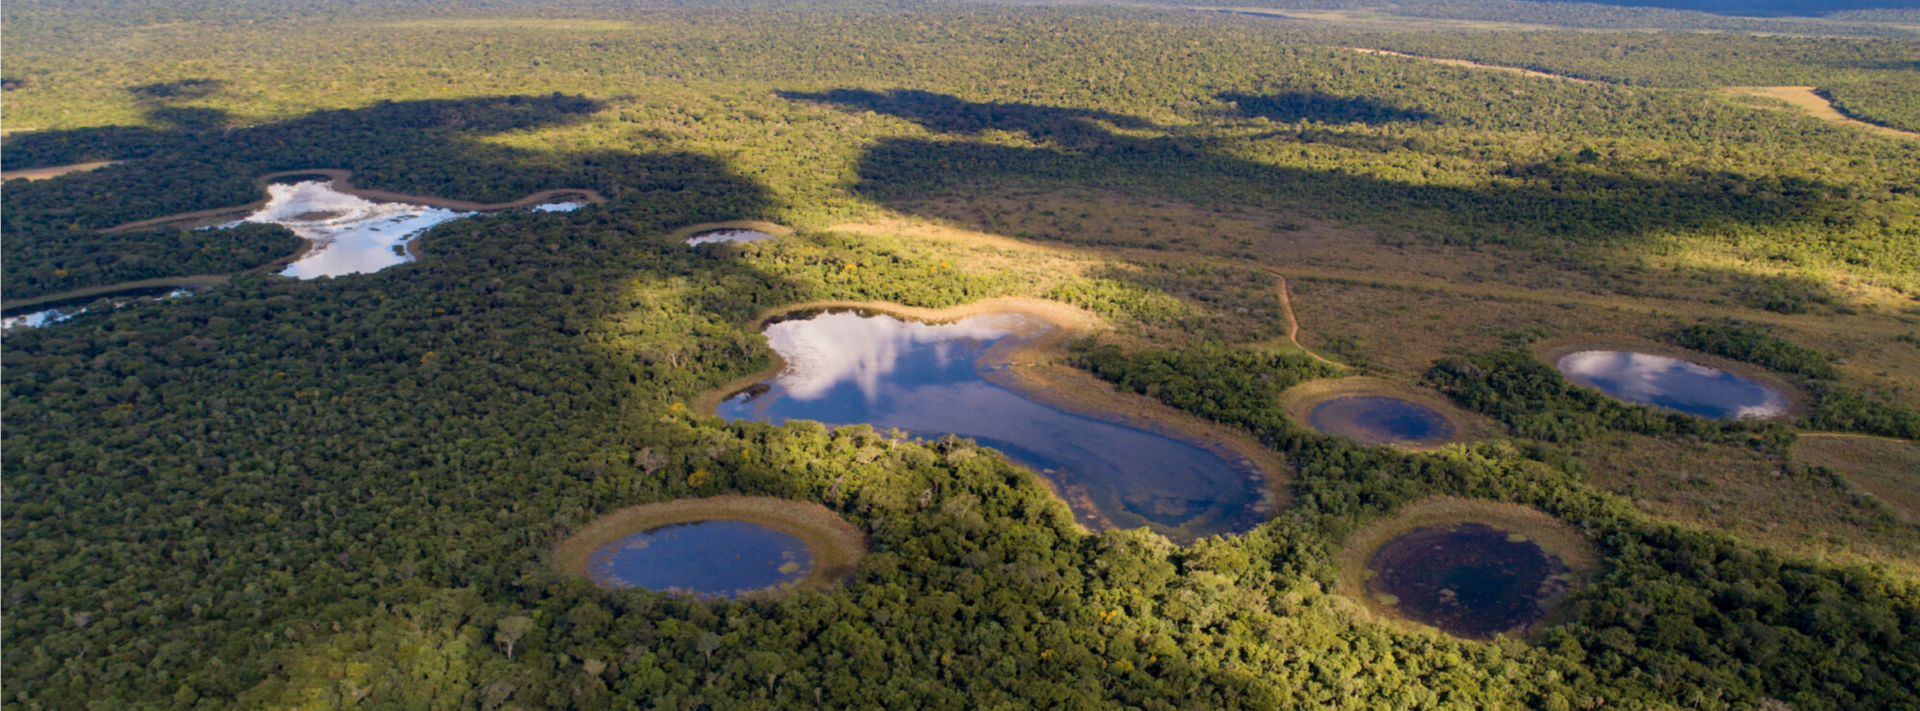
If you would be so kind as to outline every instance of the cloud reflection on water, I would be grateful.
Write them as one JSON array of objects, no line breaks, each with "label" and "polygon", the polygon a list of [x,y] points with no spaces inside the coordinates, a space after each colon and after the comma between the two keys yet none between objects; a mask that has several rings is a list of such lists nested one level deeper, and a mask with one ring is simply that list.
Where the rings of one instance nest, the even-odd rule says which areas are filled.
[{"label": "cloud reflection on water", "polygon": [[989,341],[1010,335],[1027,319],[1017,316],[978,316],[947,324],[927,324],[885,317],[865,317],[855,313],[827,313],[805,320],[785,321],[771,325],[764,331],[772,348],[788,362],[776,381],[786,389],[786,396],[801,400],[817,400],[827,395],[839,381],[852,381],[871,404],[877,397],[881,381],[898,367],[901,356],[917,345],[934,344],[938,362],[944,366],[950,358],[950,342],[957,340]]},{"label": "cloud reflection on water", "polygon": [[268,185],[269,199],[267,204],[241,222],[279,224],[315,244],[311,252],[288,266],[281,274],[301,279],[371,272],[413,260],[402,247],[417,234],[434,225],[470,216],[474,213],[399,203],[377,203],[334,190],[331,181],[308,181],[291,184]]},{"label": "cloud reflection on water", "polygon": [[1582,351],[1563,356],[1556,365],[1570,380],[1582,386],[1593,387],[1615,398],[1636,403],[1657,405],[1689,414],[1716,418],[1771,417],[1786,413],[1787,401],[1779,392],[1751,380],[1716,369],[1673,358],[1642,353],[1615,351]]}]

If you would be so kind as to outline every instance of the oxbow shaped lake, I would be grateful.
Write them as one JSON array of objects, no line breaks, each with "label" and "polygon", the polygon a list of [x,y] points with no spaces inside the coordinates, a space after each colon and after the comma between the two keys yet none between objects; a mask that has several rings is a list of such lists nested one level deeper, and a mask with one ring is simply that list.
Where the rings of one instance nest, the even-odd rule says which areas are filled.
[{"label": "oxbow shaped lake", "polygon": [[706,597],[732,597],[793,583],[804,577],[812,567],[812,554],[799,539],[774,529],[742,521],[716,520],[665,526],[625,536],[594,551],[588,558],[587,574],[595,583],[614,588],[634,587]]},{"label": "oxbow shaped lake", "polygon": [[1688,414],[1711,418],[1771,417],[1783,414],[1789,409],[1786,397],[1777,390],[1749,379],[1720,370],[1669,357],[1633,352],[1596,350],[1571,353],[1560,358],[1555,366],[1571,381],[1579,385],[1594,388],[1614,398],[1628,402],[1653,405]]},{"label": "oxbow shaped lake", "polygon": [[1030,399],[987,378],[1001,349],[1010,349],[1049,328],[1037,319],[1012,315],[979,316],[952,323],[930,324],[852,312],[827,312],[771,324],[765,334],[788,365],[780,375],[731,397],[718,406],[720,416],[776,422],[802,418],[832,425],[863,423],[927,438],[951,434],[973,439],[1048,477],[1082,522],[1090,528],[1146,526],[1182,543],[1207,535],[1243,531],[1262,521],[1269,506],[1262,477],[1250,462],[1231,462],[1202,447],[1167,436],[1066,411]]}]

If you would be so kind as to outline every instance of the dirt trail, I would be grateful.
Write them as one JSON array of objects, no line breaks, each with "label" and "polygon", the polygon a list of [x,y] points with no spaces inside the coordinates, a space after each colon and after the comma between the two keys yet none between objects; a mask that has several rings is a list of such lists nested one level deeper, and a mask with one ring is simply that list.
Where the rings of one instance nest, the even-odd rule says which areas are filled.
[{"label": "dirt trail", "polygon": [[89,171],[122,162],[111,160],[67,165],[6,171],[0,171],[0,182],[18,179],[24,179],[32,181],[52,178],[72,173]]},{"label": "dirt trail", "polygon": [[1427,57],[1387,50],[1355,47],[1349,47],[1350,50],[1366,54],[1422,60],[1446,65],[1509,72],[1533,77],[1559,80],[1592,85],[1602,84],[1602,82],[1514,67],[1486,64],[1465,60]]},{"label": "dirt trail", "polygon": [[1920,138],[1920,134],[1864,121],[1843,114],[1825,97],[1821,96],[1814,86],[1744,86],[1740,87],[1727,87],[1723,91],[1730,94],[1739,94],[1777,99],[1786,102],[1802,112],[1830,122],[1862,128],[1884,135],[1906,138]]},{"label": "dirt trail", "polygon": [[[593,189],[558,189],[539,191],[513,201],[501,203],[482,203],[438,197],[414,195],[385,190],[357,188],[351,182],[352,171],[337,169],[310,169],[270,173],[255,179],[262,192],[275,179],[299,176],[324,176],[331,180],[336,191],[377,202],[395,202],[474,212],[488,212],[526,208],[571,199],[595,204],[606,203],[606,198]],[[240,206],[196,211],[131,222],[103,229],[103,234],[177,225],[183,226],[242,217],[258,210],[268,202],[263,199]]]},{"label": "dirt trail", "polygon": [[1321,362],[1339,368],[1346,368],[1342,364],[1334,362],[1303,346],[1298,339],[1299,327],[1298,320],[1291,305],[1290,288],[1285,277],[1275,274],[1280,283],[1279,294],[1282,306],[1288,321],[1288,330],[1286,338],[1294,347]]}]

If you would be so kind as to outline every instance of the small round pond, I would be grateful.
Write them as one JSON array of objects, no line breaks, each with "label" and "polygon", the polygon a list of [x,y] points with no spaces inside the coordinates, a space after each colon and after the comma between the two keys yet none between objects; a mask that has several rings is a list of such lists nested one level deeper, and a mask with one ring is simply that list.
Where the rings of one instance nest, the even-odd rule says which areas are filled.
[{"label": "small round pond", "polygon": [[1323,433],[1347,437],[1368,445],[1397,445],[1423,447],[1441,444],[1453,438],[1455,431],[1445,416],[1429,407],[1404,399],[1382,396],[1350,396],[1331,399],[1314,406],[1309,413],[1309,425]]},{"label": "small round pond", "polygon": [[1462,637],[1487,640],[1501,633],[1525,628],[1543,617],[1569,590],[1574,576],[1564,562],[1524,536],[1480,523],[1456,523],[1416,528],[1393,538],[1379,548],[1368,562],[1367,595],[1405,617]]},{"label": "small round pond", "polygon": [[1774,417],[1788,412],[1788,400],[1780,391],[1738,375],[1674,358],[1637,352],[1592,350],[1570,353],[1558,359],[1556,366],[1567,378],[1578,385],[1595,388],[1607,395],[1628,402],[1653,405],[1692,415],[1711,418]]},{"label": "small round pond", "polygon": [[587,559],[587,576],[601,586],[612,588],[640,587],[651,590],[683,593],[703,597],[733,597],[757,591],[790,586],[804,578],[813,567],[813,556],[805,544],[792,535],[747,521],[716,520],[663,526],[624,536],[594,550]]},{"label": "small round pond", "polygon": [[686,243],[691,246],[711,243],[724,242],[743,243],[774,239],[775,235],[751,229],[724,229],[696,235],[687,239]]}]

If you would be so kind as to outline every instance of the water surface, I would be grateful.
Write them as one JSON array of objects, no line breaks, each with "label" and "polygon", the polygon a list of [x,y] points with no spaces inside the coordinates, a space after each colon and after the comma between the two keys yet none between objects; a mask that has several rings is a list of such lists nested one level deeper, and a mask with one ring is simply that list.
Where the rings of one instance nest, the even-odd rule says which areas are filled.
[{"label": "water surface", "polygon": [[1384,544],[1369,561],[1368,595],[1393,606],[1401,615],[1459,636],[1482,639],[1525,627],[1538,620],[1567,591],[1572,575],[1564,563],[1524,537],[1480,523],[1460,523],[1414,529]]},{"label": "water surface", "polygon": [[705,597],[729,597],[797,582],[813,567],[812,554],[800,540],[788,534],[749,522],[717,520],[666,526],[628,535],[595,550],[588,558],[587,575],[597,583],[611,587],[639,587],[651,590],[685,593]]},{"label": "water surface", "polygon": [[331,181],[305,181],[296,183],[268,185],[269,199],[267,204],[241,222],[280,224],[313,243],[311,250],[280,273],[302,279],[372,272],[414,260],[405,248],[408,242],[429,227],[476,213],[391,202],[378,203],[334,190]]},{"label": "water surface", "polygon": [[1781,392],[1752,380],[1720,370],[1673,358],[1642,353],[1617,351],[1581,351],[1561,357],[1555,365],[1571,381],[1581,386],[1592,387],[1619,400],[1662,407],[1688,414],[1711,418],[1771,417],[1786,413],[1788,402]]},{"label": "water surface", "polygon": [[689,246],[718,242],[730,242],[743,243],[774,239],[774,235],[754,230],[740,229],[728,229],[703,233],[686,239]]},{"label": "water surface", "polygon": [[1454,429],[1442,414],[1423,405],[1399,398],[1379,396],[1350,396],[1331,399],[1316,405],[1309,411],[1309,424],[1315,429],[1324,433],[1347,437],[1368,445],[1398,444],[1412,446],[1430,446],[1444,443],[1453,437]]},{"label": "water surface", "polygon": [[998,450],[1051,480],[1083,524],[1091,528],[1147,526],[1181,543],[1206,535],[1243,531],[1263,520],[1268,505],[1262,476],[1249,462],[1230,462],[1202,447],[1160,434],[1065,411],[1029,399],[988,379],[996,355],[1047,328],[1042,322],[1022,316],[982,316],[944,324],[924,324],[881,315],[838,312],[779,322],[767,327],[766,337],[788,365],[778,377],[735,395],[718,406],[720,416],[779,422],[799,418],[834,425],[865,423],[929,438],[954,433]]},{"label": "water surface", "polygon": [[177,298],[190,295],[193,290],[183,287],[145,287],[44,303],[30,308],[35,310],[0,318],[0,330],[10,330],[16,328],[34,328],[62,322],[86,312],[100,300],[105,299],[116,309],[139,303]]}]

